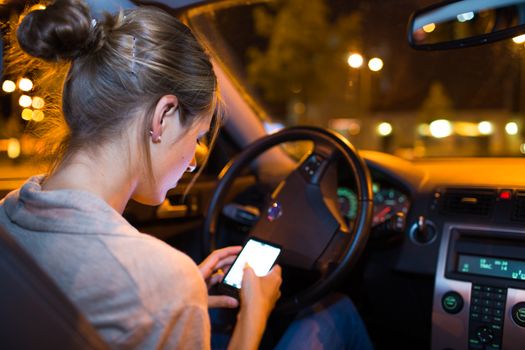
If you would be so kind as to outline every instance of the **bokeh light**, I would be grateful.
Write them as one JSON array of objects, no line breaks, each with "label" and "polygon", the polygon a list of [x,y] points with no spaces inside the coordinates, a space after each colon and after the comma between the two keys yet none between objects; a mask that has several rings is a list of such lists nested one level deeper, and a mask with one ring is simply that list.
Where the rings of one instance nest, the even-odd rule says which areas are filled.
[{"label": "bokeh light", "polygon": [[517,135],[519,130],[518,125],[516,122],[510,122],[505,125],[505,130],[508,135]]},{"label": "bokeh light", "polygon": [[30,96],[26,95],[21,95],[19,99],[19,105],[22,107],[26,108],[31,106],[32,104],[32,99]]},{"label": "bokeh light", "polygon": [[483,121],[478,124],[478,129],[481,135],[488,135],[492,134],[493,130],[493,126],[491,122],[487,121]]},{"label": "bokeh light", "polygon": [[2,90],[7,93],[11,93],[11,92],[15,91],[16,87],[16,85],[13,81],[9,80],[5,80],[2,85]]},{"label": "bokeh light", "polygon": [[30,79],[26,78],[22,78],[18,81],[18,85],[19,89],[26,92],[31,90],[33,87],[33,83]]},{"label": "bokeh light", "polygon": [[352,53],[354,54],[349,55],[348,60],[348,65],[353,68],[360,68],[363,64],[363,56],[357,53]]},{"label": "bokeh light", "polygon": [[36,109],[41,109],[44,107],[45,103],[44,99],[38,96],[34,96],[32,100],[32,107]]},{"label": "bokeh light", "polygon": [[391,134],[393,130],[393,128],[391,124],[387,122],[383,122],[378,125],[377,130],[380,136],[387,136]]},{"label": "bokeh light", "polygon": [[444,119],[440,119],[434,121],[430,123],[429,127],[431,135],[436,138],[442,138],[450,136],[452,132],[452,126],[450,122],[450,121]]},{"label": "bokeh light", "polygon": [[376,58],[372,58],[368,63],[368,66],[370,70],[375,72],[380,71],[383,67],[383,62],[380,58],[374,57]]}]

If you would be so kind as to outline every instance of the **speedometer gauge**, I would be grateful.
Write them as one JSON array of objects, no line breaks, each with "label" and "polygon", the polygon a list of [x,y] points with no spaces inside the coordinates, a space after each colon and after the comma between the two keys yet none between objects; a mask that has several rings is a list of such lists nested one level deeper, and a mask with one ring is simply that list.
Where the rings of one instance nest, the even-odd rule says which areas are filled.
[{"label": "speedometer gauge", "polygon": [[409,205],[408,197],[394,188],[387,187],[383,188],[377,185],[377,192],[374,193],[374,207],[373,226],[384,222],[392,217],[395,213],[400,212],[407,214]]},{"label": "speedometer gauge", "polygon": [[[388,220],[394,215],[399,212],[407,214],[409,208],[410,202],[407,196],[398,190],[392,187],[383,185],[377,182],[373,182],[373,200],[374,206],[373,213],[372,226],[375,226]],[[342,215],[349,220],[356,220],[358,203],[356,193],[352,190],[346,187],[339,187],[337,190],[339,210]]]},{"label": "speedometer gauge", "polygon": [[345,187],[339,187],[337,190],[339,209],[340,213],[345,217],[350,220],[354,220],[357,214],[357,197],[355,192]]}]

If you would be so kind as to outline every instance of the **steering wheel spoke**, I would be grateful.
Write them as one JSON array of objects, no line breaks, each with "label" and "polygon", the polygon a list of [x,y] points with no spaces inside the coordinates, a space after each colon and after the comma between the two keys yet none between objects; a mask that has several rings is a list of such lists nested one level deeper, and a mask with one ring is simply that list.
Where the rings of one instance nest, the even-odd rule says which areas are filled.
[{"label": "steering wheel spoke", "polygon": [[329,243],[326,248],[321,255],[317,260],[315,264],[315,270],[321,273],[322,276],[326,276],[332,272],[338,265],[343,257],[348,245],[352,238],[352,233],[347,231],[342,230],[338,230],[334,235],[332,239]]},{"label": "steering wheel spoke", "polygon": [[248,226],[252,226],[259,220],[260,216],[260,211],[257,207],[249,205],[244,205],[236,203],[229,203],[222,208],[222,214],[228,218],[240,224]]}]

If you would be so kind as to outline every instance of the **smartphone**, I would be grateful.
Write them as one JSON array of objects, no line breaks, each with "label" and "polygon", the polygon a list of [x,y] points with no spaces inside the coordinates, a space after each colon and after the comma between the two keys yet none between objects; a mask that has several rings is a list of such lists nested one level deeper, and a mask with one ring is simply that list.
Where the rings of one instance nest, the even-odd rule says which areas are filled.
[{"label": "smartphone", "polygon": [[274,265],[281,252],[281,246],[252,237],[251,236],[246,243],[227,273],[225,275],[219,285],[219,289],[226,294],[238,298],[243,276],[243,270],[247,262],[258,277],[265,276],[271,269]]}]

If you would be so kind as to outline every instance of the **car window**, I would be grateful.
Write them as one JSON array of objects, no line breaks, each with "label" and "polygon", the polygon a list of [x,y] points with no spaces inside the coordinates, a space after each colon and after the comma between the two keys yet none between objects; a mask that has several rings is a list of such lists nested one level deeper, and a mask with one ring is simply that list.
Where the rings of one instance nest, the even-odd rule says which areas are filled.
[{"label": "car window", "polygon": [[465,156],[523,156],[525,152],[523,114],[525,107],[525,47],[520,38],[466,49],[435,52],[415,51],[408,46],[406,28],[410,13],[429,4],[433,1],[367,0],[342,1],[328,0],[270,1],[230,2],[202,7],[189,12],[188,22],[214,54],[236,79],[239,85],[258,106],[269,133],[283,126],[300,125],[314,125],[331,128],[341,133],[360,149],[384,151],[407,159]]}]

